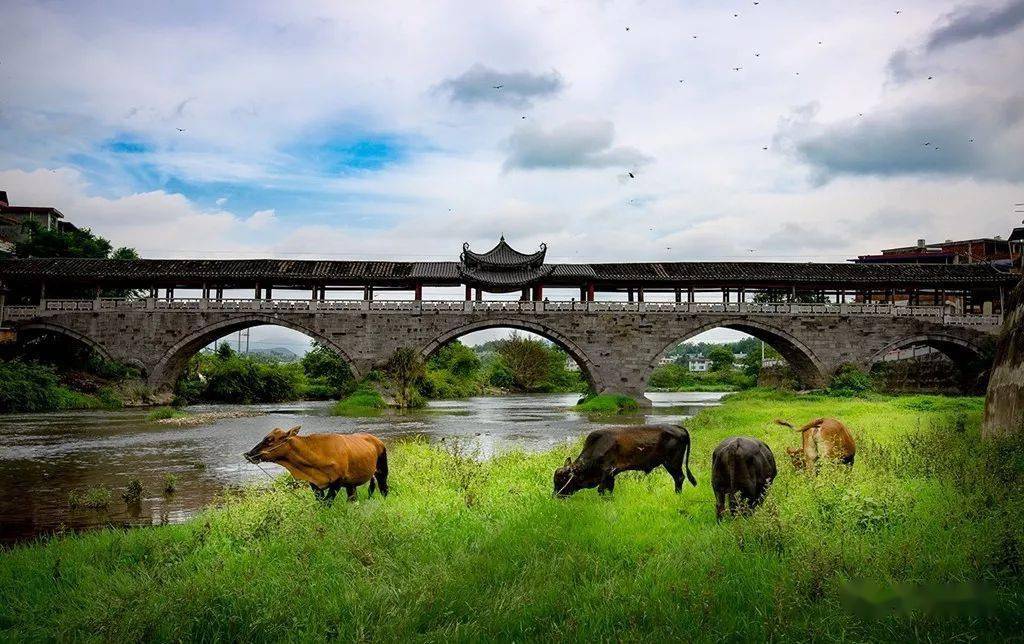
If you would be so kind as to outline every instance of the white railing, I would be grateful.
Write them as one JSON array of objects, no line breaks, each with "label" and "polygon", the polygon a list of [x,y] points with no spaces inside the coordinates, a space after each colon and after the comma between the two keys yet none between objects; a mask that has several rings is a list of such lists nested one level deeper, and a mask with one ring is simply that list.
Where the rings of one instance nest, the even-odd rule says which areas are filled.
[{"label": "white railing", "polygon": [[294,312],[336,313],[353,312],[438,314],[445,313],[555,313],[581,312],[595,314],[608,313],[725,315],[904,317],[928,320],[952,326],[975,327],[996,327],[1002,324],[1002,315],[980,315],[949,314],[940,306],[902,306],[874,303],[761,303],[665,302],[497,301],[322,300],[300,299],[205,299],[201,298],[149,299],[104,299],[93,300],[44,300],[38,305],[12,305],[5,308],[5,319],[26,320],[64,312],[108,313],[134,311],[235,312],[264,312],[271,313]]}]

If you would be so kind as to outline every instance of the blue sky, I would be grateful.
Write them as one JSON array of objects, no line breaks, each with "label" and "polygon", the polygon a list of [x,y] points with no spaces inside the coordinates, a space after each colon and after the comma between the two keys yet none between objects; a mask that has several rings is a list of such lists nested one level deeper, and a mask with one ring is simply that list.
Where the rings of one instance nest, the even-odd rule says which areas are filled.
[{"label": "blue sky", "polygon": [[1006,235],[1016,222],[1012,206],[1024,198],[1024,0],[821,1],[687,2],[613,0],[403,3],[224,3],[38,2],[7,0],[0,49],[0,182],[15,203],[54,205],[71,219],[147,256],[456,258],[463,241],[488,247],[501,233],[526,250],[545,242],[554,261],[734,259],[834,261],[913,240]]}]

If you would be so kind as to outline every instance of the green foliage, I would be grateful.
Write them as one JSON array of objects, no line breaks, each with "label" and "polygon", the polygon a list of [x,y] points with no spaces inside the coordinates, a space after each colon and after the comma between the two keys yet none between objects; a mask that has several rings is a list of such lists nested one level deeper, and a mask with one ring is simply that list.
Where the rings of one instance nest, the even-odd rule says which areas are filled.
[{"label": "green foliage", "polygon": [[314,343],[312,349],[302,358],[300,362],[305,373],[311,384],[325,388],[313,390],[319,395],[327,391],[333,392],[326,396],[312,395],[306,397],[326,398],[337,397],[350,388],[353,384],[353,377],[350,369],[346,362],[335,352],[319,343]]},{"label": "green foliage", "polygon": [[[307,490],[292,490],[285,475],[271,486],[235,492],[194,520],[181,525],[69,535],[0,551],[0,639],[12,641],[88,640],[215,641],[265,640],[414,641],[725,641],[992,642],[1019,639],[1019,608],[1024,601],[1024,447],[1020,441],[980,442],[978,402],[970,402],[965,431],[956,431],[953,414],[905,408],[900,397],[867,399],[787,394],[756,389],[737,394],[686,422],[694,441],[690,464],[699,483],[677,496],[665,471],[621,474],[613,496],[601,498],[591,489],[565,500],[551,499],[551,473],[580,443],[541,453],[510,452],[485,461],[461,444],[440,448],[419,440],[389,444],[392,493],[385,499],[359,491],[360,503],[322,507]],[[715,522],[709,455],[721,439],[746,434],[765,440],[779,458],[779,474],[764,505],[751,516]],[[806,419],[828,415],[843,419],[859,442],[855,467],[825,467],[816,475],[795,472],[782,454],[799,443],[794,433],[772,425],[773,418]],[[949,402],[914,396],[915,405],[943,409]]]},{"label": "green foliage", "polygon": [[587,395],[577,403],[575,409],[579,411],[598,413],[613,413],[613,414],[636,411],[640,409],[639,403],[629,396],[618,394]]},{"label": "green foliage", "polygon": [[828,388],[829,394],[840,396],[858,396],[872,391],[873,383],[870,376],[855,365],[847,364],[840,366],[833,376]]},{"label": "green foliage", "polygon": [[149,421],[154,421],[166,419],[182,418],[188,415],[173,407],[166,406],[162,407],[159,407],[149,412],[145,418]]},{"label": "green foliage", "polygon": [[200,354],[193,357],[176,386],[177,401],[183,403],[199,401],[238,403],[255,403],[278,402],[298,399],[307,389],[308,383],[301,364],[269,362],[234,353],[226,343],[222,343],[214,354]]},{"label": "green foliage", "polygon": [[178,477],[172,473],[164,473],[164,482],[163,491],[165,495],[173,495],[177,490]]},{"label": "green foliage", "polygon": [[332,415],[345,416],[375,414],[386,408],[386,403],[379,391],[371,384],[362,382],[353,393],[336,403],[332,408]]},{"label": "green foliage", "polygon": [[68,495],[68,506],[72,509],[104,509],[108,507],[112,501],[113,495],[112,491],[108,488],[104,486],[94,486],[83,491],[79,490],[72,490]]},{"label": "green foliage", "polygon": [[548,346],[544,341],[513,332],[510,337],[499,342],[497,352],[512,381],[513,388],[518,391],[529,392],[538,391],[540,386],[548,372],[550,364]]},{"label": "green foliage", "polygon": [[473,378],[481,368],[481,360],[475,351],[456,340],[445,345],[434,354],[428,362],[428,369],[435,371],[447,371],[457,378],[464,380]]},{"label": "green foliage", "polygon": [[425,364],[421,355],[416,349],[409,347],[399,347],[388,360],[384,370],[388,377],[388,381],[391,386],[396,404],[402,408],[411,408],[423,406],[424,400],[415,387],[425,374]]},{"label": "green foliage", "polygon": [[101,389],[96,396],[71,390],[62,384],[52,367],[18,360],[11,361],[0,361],[0,413],[57,411],[75,409],[107,409],[119,407],[120,401],[111,389]]},{"label": "green foliage", "polygon": [[122,498],[126,504],[130,505],[137,504],[141,501],[143,493],[143,487],[141,482],[138,478],[133,478],[128,483],[125,490],[121,494]]},{"label": "green foliage", "polygon": [[712,370],[718,372],[731,370],[735,357],[733,351],[728,347],[724,345],[713,348],[707,355],[712,363]]},{"label": "green foliage", "polygon": [[744,372],[729,370],[706,372],[691,372],[684,366],[677,364],[661,365],[653,371],[648,384],[652,389],[666,391],[737,391],[753,387],[756,383],[755,378]]},{"label": "green foliage", "polygon": [[113,250],[109,241],[92,233],[90,229],[71,229],[64,231],[44,228],[37,222],[27,222],[24,226],[26,235],[24,240],[16,244],[15,255],[22,258],[32,257],[91,258],[103,259],[108,257]]}]

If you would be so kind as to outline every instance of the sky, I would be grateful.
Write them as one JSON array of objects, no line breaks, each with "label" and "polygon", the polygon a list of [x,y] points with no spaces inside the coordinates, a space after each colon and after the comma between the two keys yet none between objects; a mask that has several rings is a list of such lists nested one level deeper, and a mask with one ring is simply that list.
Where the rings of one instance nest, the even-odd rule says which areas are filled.
[{"label": "sky", "polygon": [[464,241],[485,250],[501,235],[526,252],[546,242],[550,261],[717,260],[840,261],[882,248],[959,237],[1006,235],[1021,216],[1014,208],[1024,195],[1024,0],[973,1],[592,1],[208,3],[44,2],[5,0],[0,65],[0,182],[14,205],[53,205],[74,222],[149,257],[262,257],[455,260]]}]

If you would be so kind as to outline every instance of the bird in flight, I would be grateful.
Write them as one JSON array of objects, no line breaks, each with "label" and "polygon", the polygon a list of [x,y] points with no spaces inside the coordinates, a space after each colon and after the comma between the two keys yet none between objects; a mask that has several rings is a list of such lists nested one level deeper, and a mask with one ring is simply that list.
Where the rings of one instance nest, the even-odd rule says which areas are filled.
[{"label": "bird in flight", "polygon": [[743,68],[741,66],[739,67],[732,67],[733,71],[739,71]]},{"label": "bird in flight", "polygon": [[184,128],[175,128],[180,132],[184,132],[187,130]]},{"label": "bird in flight", "polygon": [[635,179],[635,177],[634,173],[630,172],[627,172],[628,176],[632,179]]},{"label": "bird in flight", "polygon": [[504,87],[503,83],[502,85],[499,85],[493,86],[493,90],[494,89],[498,90],[503,88]]},{"label": "bird in flight", "polygon": [[899,10],[895,10],[895,14],[898,15],[902,12]]},{"label": "bird in flight", "polygon": [[929,142],[924,142],[923,145],[925,146],[929,146],[932,144]]},{"label": "bird in flight", "polygon": [[755,57],[759,57],[760,55],[760,53],[756,52],[754,54]]},{"label": "bird in flight", "polygon": [[974,138],[969,138],[969,142],[973,143],[974,142]]},{"label": "bird in flight", "polygon": [[768,150],[768,146],[764,146],[763,145],[762,150]]},{"label": "bird in flight", "polygon": [[626,31],[630,31],[630,27],[628,26],[626,26],[625,29]]},{"label": "bird in flight", "polygon": [[927,78],[928,80],[932,80],[933,78],[933,76],[928,76]]}]

